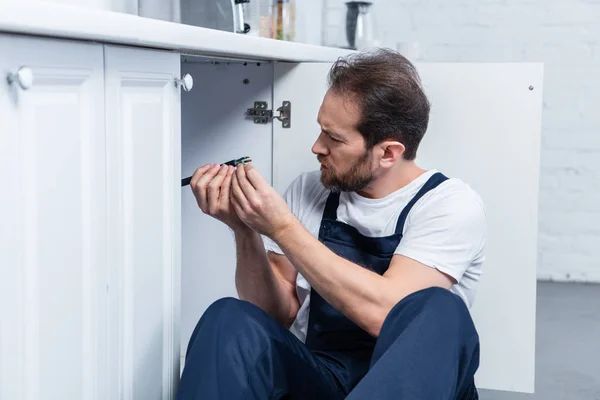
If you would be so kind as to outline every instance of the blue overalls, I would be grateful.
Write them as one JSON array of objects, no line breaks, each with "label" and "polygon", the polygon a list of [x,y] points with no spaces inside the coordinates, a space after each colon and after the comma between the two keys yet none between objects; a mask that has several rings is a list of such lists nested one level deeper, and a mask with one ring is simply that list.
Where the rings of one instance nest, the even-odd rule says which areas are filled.
[{"label": "blue overalls", "polygon": [[[200,320],[190,340],[178,393],[177,400],[265,400],[269,399],[326,400],[346,399],[469,400],[478,398],[474,383],[474,375],[479,363],[479,338],[464,302],[456,295],[443,288],[428,288],[409,295],[394,306],[386,318],[378,337],[371,336],[330,305],[315,290],[311,290],[307,336],[305,345],[262,310],[250,303],[230,298],[219,300],[209,307]],[[443,174],[435,173],[401,212],[393,235],[377,238],[363,236],[353,227],[336,220],[340,194],[332,191],[327,200],[319,232],[319,240],[338,255],[382,275],[387,269],[402,236],[404,224],[410,210],[421,197],[447,179]]]}]

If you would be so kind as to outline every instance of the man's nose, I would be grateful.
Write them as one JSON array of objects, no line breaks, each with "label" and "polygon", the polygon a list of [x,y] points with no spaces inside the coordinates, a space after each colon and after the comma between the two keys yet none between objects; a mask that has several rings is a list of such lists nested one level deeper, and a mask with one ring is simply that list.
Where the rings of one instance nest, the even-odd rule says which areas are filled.
[{"label": "man's nose", "polygon": [[313,145],[311,151],[316,155],[327,155],[328,153],[327,147],[323,145],[323,143],[321,139],[322,137],[322,133],[321,133]]}]

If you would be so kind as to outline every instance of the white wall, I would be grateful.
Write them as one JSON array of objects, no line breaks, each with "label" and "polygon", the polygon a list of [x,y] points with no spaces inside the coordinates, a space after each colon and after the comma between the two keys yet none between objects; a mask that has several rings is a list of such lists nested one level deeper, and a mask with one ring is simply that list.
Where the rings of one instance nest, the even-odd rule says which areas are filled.
[{"label": "white wall", "polygon": [[[600,282],[600,111],[600,2],[583,0],[375,0],[373,8],[379,27],[383,45],[395,47],[396,42],[419,41],[422,61],[486,61],[507,62],[540,61],[545,63],[545,76],[540,195],[540,232],[538,278],[544,279],[587,281]],[[326,0],[325,43],[332,43],[333,38],[344,27],[340,25],[345,7],[343,0]],[[499,145],[519,145],[500,141]]]},{"label": "white wall", "polygon": [[325,0],[296,0],[296,41],[309,44],[320,45],[322,41],[322,19]]}]

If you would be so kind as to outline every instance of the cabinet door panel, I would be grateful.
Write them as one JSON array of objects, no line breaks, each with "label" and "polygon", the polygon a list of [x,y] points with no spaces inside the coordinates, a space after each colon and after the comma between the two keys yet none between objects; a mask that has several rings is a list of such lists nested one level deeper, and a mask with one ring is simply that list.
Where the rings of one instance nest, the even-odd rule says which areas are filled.
[{"label": "cabinet door panel", "polygon": [[4,73],[16,72],[21,66],[33,71],[33,85],[25,91],[16,82],[9,86],[3,76],[0,86],[0,117],[3,125],[0,131],[0,178],[3,193],[0,200],[0,219],[3,225],[0,241],[0,305],[2,325],[0,335],[0,398],[21,399],[59,398],[64,399],[104,399],[106,345],[105,338],[106,276],[106,179],[102,47],[97,45],[0,35],[0,70]]},{"label": "cabinet door panel", "polygon": [[[473,187],[482,197],[486,207],[488,222],[486,260],[483,267],[483,275],[474,306],[471,311],[481,337],[481,365],[476,378],[479,387],[499,390],[532,392],[534,387],[535,319],[536,291],[538,188],[543,72],[539,64],[419,64],[418,68],[432,106],[429,129],[420,147],[417,160],[422,167],[438,169],[450,176],[460,178]],[[274,103],[289,100],[292,104],[292,129],[283,129],[280,124],[274,124],[273,167],[273,185],[281,194],[297,175],[305,171],[318,169],[318,163],[310,148],[319,134],[316,116],[326,90],[326,77],[330,64],[277,64],[275,70]]]},{"label": "cabinet door panel", "polygon": [[173,396],[179,372],[179,356],[180,218],[180,109],[179,92],[174,83],[179,74],[179,55],[167,52],[105,46],[106,74],[106,99],[109,163],[108,167],[109,191],[109,250],[111,267],[110,282],[109,334],[111,382],[111,398],[136,399],[169,399]]}]

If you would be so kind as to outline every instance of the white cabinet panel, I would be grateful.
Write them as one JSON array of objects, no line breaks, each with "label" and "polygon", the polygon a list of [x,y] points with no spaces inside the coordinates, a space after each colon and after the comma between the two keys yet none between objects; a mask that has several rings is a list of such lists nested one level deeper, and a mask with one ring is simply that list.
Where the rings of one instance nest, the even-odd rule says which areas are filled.
[{"label": "white cabinet panel", "polygon": [[179,373],[180,223],[180,130],[180,109],[179,90],[175,85],[175,79],[179,78],[180,58],[178,54],[159,51],[107,46],[105,50],[108,167],[110,287],[109,328],[109,366],[111,373],[110,399],[169,399],[174,392]]},{"label": "white cabinet panel", "polygon": [[424,64],[419,67],[426,91],[433,103],[429,129],[423,141],[417,160],[424,168],[436,168],[451,176],[459,177],[473,187],[481,196],[485,205],[488,225],[486,255],[480,284],[472,312],[481,339],[481,365],[476,382],[480,387],[500,390],[530,392],[534,391],[538,204],[543,78],[542,64]]},{"label": "white cabinet panel", "polygon": [[[7,36],[0,36],[0,121],[0,181],[2,188],[0,199],[0,220],[2,224],[0,240],[0,306],[2,323],[0,337],[0,399],[104,399],[106,344],[104,340],[106,295],[106,181],[102,46],[96,45]],[[35,78],[32,87],[25,91],[15,82],[10,86],[5,79],[6,74],[15,72],[21,67],[29,68]]]},{"label": "white cabinet panel", "polygon": [[[432,104],[430,125],[419,151],[417,162],[426,168],[437,168],[448,175],[463,179],[481,195],[486,206],[488,221],[487,255],[482,280],[472,313],[481,337],[481,365],[476,378],[479,387],[502,390],[532,392],[534,387],[535,314],[537,245],[538,185],[542,95],[542,66],[534,64],[422,64],[417,66]],[[304,171],[318,169],[318,163],[310,148],[320,132],[315,120],[326,88],[326,78],[329,64],[276,64],[274,90],[274,101],[290,100],[292,104],[292,129],[283,129],[280,124],[274,123],[273,168],[273,186],[282,193],[296,176]]]}]

